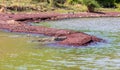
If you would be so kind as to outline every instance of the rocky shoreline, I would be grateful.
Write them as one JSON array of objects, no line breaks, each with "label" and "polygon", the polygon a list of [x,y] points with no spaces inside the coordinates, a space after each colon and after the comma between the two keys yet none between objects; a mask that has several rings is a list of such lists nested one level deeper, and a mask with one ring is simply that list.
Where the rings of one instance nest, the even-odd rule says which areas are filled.
[{"label": "rocky shoreline", "polygon": [[65,37],[64,39],[60,39],[58,42],[58,39],[56,43],[63,44],[61,45],[66,45],[81,46],[91,44],[89,43],[100,42],[104,40],[99,38],[98,38],[94,36],[86,34],[82,32],[80,32],[69,30],[60,29],[50,28],[42,26],[33,26],[28,24],[28,22],[39,22],[41,21],[56,20],[70,18],[86,17],[119,17],[120,15],[120,13],[118,12],[110,12],[106,13],[76,13],[78,14],[74,13],[65,14],[51,13],[41,13],[27,14],[23,13],[13,14],[0,14],[0,29],[6,29],[10,31],[11,32],[22,32],[27,33],[42,34],[50,36],[57,38],[56,39]]}]

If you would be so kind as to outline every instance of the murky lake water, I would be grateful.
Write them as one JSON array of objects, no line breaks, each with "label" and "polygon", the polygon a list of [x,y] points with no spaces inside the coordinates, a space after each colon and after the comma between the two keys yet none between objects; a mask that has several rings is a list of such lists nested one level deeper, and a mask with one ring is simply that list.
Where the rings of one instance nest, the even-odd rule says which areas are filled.
[{"label": "murky lake water", "polygon": [[[65,48],[61,46],[51,45],[47,45],[36,43],[32,43],[31,40],[36,39],[34,34],[32,37],[27,37],[27,35],[26,34],[10,33],[0,31],[0,70],[119,70],[120,68],[120,18],[80,18],[78,19],[70,19],[58,21],[45,22],[37,25],[42,25],[55,28],[64,29],[68,29],[85,32],[86,33],[97,36],[106,40],[107,42],[108,43],[103,43],[93,44],[83,48],[77,48],[69,47],[71,48],[65,47]],[[41,36],[39,37],[43,37],[45,36]]]}]

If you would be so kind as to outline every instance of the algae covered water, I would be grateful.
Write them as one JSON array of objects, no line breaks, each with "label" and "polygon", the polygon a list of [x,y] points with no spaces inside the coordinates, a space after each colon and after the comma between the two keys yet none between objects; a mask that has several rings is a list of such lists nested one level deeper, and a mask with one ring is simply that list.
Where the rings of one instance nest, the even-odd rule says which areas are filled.
[{"label": "algae covered water", "polygon": [[[28,38],[27,34],[11,33],[0,31],[0,70],[119,70],[120,68],[120,18],[81,18],[77,19],[70,19],[55,21],[44,22],[40,23],[36,23],[35,25],[42,25],[55,28],[62,29],[68,29],[72,30],[81,31],[104,39],[108,42],[104,43],[102,43],[92,44],[88,46],[87,47],[83,46],[79,48],[73,47],[65,47],[58,45],[46,45],[44,44],[31,42],[31,40],[36,39],[36,35],[31,34],[30,38],[29,36]],[[43,37],[45,36],[41,36],[39,37]]]}]

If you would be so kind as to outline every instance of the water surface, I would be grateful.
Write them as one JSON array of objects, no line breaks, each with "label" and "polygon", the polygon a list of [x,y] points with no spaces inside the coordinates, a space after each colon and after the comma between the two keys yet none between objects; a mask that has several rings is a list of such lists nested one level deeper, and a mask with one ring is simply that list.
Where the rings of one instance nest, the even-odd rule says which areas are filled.
[{"label": "water surface", "polygon": [[9,33],[1,31],[0,32],[0,70],[119,70],[120,68],[120,18],[80,18],[78,19],[73,19],[61,20],[57,21],[43,22],[35,24],[36,25],[42,25],[55,28],[62,29],[69,29],[77,31],[81,31],[104,39],[108,42],[106,43],[101,43],[90,45],[86,47],[78,48],[68,47],[64,47],[57,45],[46,45],[39,43],[34,43],[30,41],[37,38],[33,35],[31,37],[27,37],[27,34]]}]

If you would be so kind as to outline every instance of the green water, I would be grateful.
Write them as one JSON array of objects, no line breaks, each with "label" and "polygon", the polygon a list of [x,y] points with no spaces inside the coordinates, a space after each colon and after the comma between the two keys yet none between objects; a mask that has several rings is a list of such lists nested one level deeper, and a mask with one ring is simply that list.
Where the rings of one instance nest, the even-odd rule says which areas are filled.
[{"label": "green water", "polygon": [[95,35],[106,40],[108,42],[104,43],[93,44],[86,47],[79,48],[69,47],[65,47],[58,45],[43,45],[45,44],[31,42],[31,40],[36,39],[35,36],[28,37],[27,34],[10,33],[6,32],[0,31],[0,70],[119,70],[120,68],[120,22],[120,18],[83,18],[79,19],[74,19],[57,21],[45,22],[45,25],[44,23],[40,23],[40,25],[48,26],[50,27],[62,29],[69,29],[73,30],[82,31],[92,35]]}]

